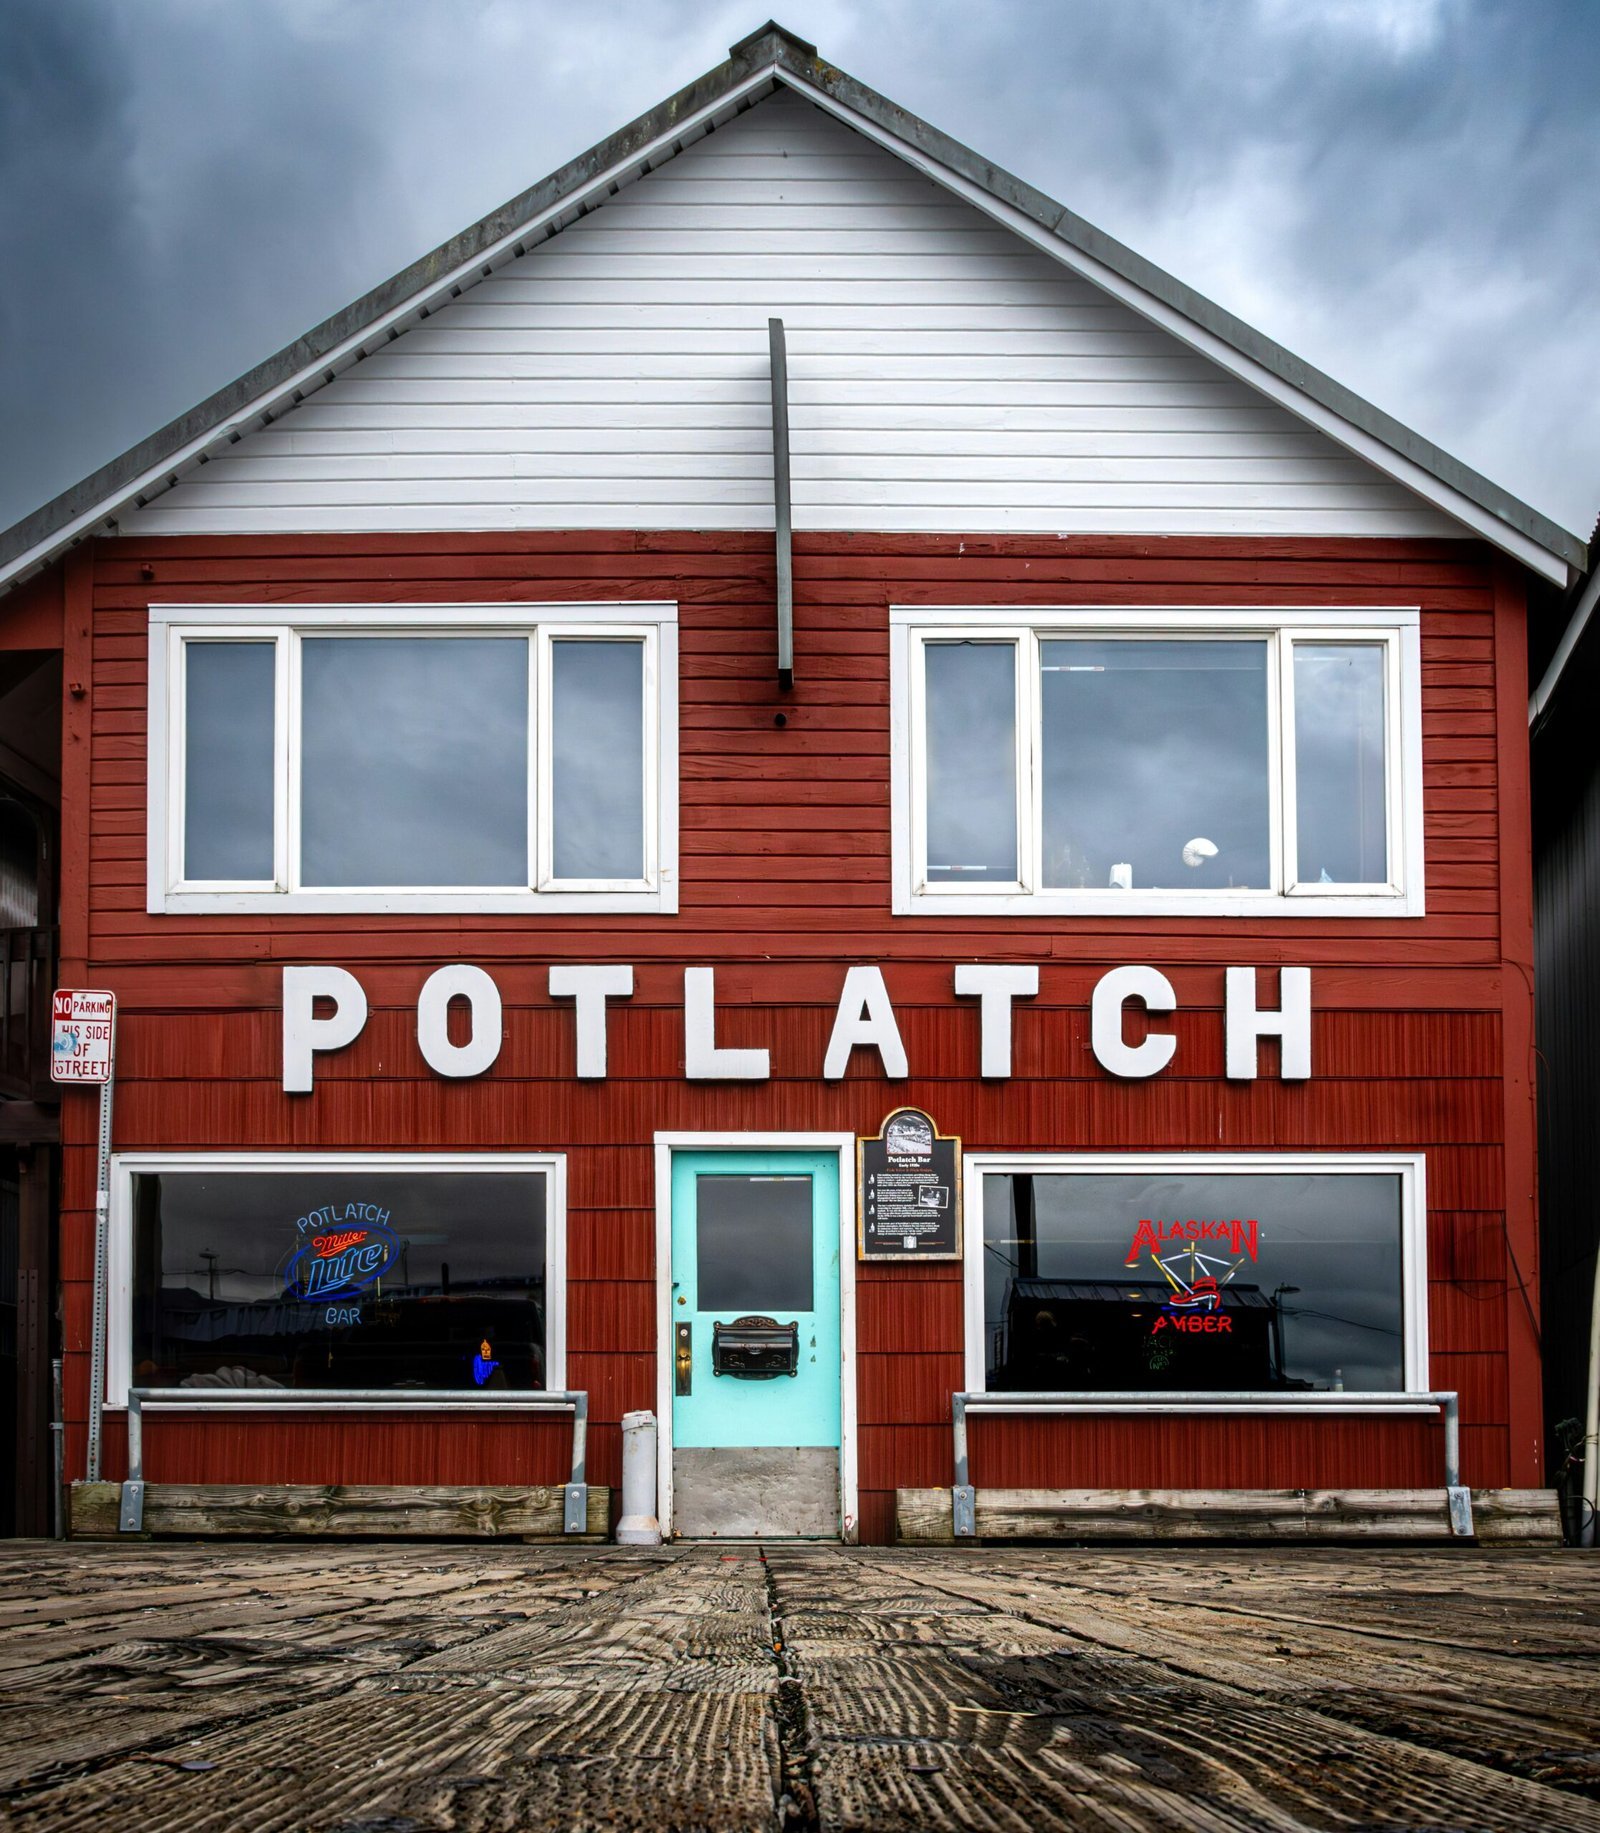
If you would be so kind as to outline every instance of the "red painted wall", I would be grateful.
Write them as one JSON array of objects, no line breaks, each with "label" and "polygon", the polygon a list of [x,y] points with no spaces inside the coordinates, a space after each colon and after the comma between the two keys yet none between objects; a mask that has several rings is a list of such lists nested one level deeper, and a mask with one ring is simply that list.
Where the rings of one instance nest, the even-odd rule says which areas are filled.
[{"label": "red painted wall", "polygon": [[[591,1391],[594,1481],[618,1482],[620,1413],[655,1404],[652,1133],[657,1129],[875,1130],[890,1106],[918,1103],[974,1148],[1427,1150],[1433,1382],[1462,1391],[1464,1472],[1471,1484],[1539,1483],[1524,596],[1516,573],[1476,543],[808,536],[796,542],[796,690],[775,692],[771,540],[757,535],[586,534],[103,540],[67,564],[65,677],[89,689],[66,703],[65,981],[112,987],[122,1000],[118,1148],[545,1148],[569,1153],[569,1383]],[[144,912],[146,616],[149,603],[633,599],[677,598],[681,616],[681,913],[674,917],[167,918]],[[1428,915],[1416,921],[890,918],[887,606],[918,603],[1421,605]],[[980,1485],[1376,1485],[1437,1483],[1440,1427],[1429,1420],[1122,1419],[975,1421],[974,1478]],[[566,1430],[555,1422],[450,1424],[154,1420],[147,1469],[153,1480],[470,1482],[561,1479]],[[958,1267],[862,1267],[858,1303],[861,1529],[870,1540],[890,1536],[894,1487],[949,1482],[948,1394],[962,1378]],[[1229,1084],[1220,1077],[1223,965],[1314,967],[1315,1079]],[[1088,1052],[1087,997],[1104,969],[1132,960],[1160,965],[1180,995],[1178,1061],[1153,1081],[1120,1084]],[[414,997],[436,965],[480,962],[502,986],[509,1039],[494,1070],[471,1085],[434,1078],[415,1051]],[[355,1047],[319,1061],[311,1098],[280,1092],[280,966],[307,960],[348,966],[366,985],[373,1015]],[[93,1097],[69,1092],[63,1228],[71,1472],[83,1469],[93,1210]],[[883,962],[911,1061],[911,1080],[890,1086],[860,1056],[844,1084],[824,1085],[820,1062],[845,964]],[[574,1081],[571,1008],[547,1000],[545,965],[563,959],[634,962],[636,998],[612,1009],[608,1083]],[[1017,1005],[1014,1080],[979,1082],[977,1003],[953,999],[951,964],[972,958],[1040,962],[1040,998]],[[772,1048],[771,1082],[721,1087],[681,1080],[681,967],[719,966],[720,1043]],[[120,1472],[120,1424],[108,1427],[108,1473]]]}]

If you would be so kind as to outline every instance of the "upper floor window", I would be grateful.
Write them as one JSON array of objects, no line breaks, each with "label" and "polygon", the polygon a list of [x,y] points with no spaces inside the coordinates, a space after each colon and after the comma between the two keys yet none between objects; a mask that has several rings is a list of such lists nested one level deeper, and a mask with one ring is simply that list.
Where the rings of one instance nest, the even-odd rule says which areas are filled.
[{"label": "upper floor window", "polygon": [[168,911],[310,909],[329,911],[578,909],[626,911],[675,909],[675,610],[670,606],[633,605],[297,608],[291,622],[274,622],[259,609],[154,607],[152,614],[149,908]]},{"label": "upper floor window", "polygon": [[897,610],[893,613],[895,738],[895,910],[899,913],[1167,914],[1422,914],[1418,617],[1414,611]]}]

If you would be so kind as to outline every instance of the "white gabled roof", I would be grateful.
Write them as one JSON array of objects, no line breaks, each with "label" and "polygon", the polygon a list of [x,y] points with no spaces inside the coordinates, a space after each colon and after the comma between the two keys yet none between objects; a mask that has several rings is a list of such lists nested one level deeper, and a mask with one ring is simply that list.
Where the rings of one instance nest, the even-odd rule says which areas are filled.
[{"label": "white gabled roof", "polygon": [[814,48],[771,23],[732,48],[729,60],[345,309],[0,535],[0,592],[87,536],[114,529],[120,516],[149,502],[249,433],[271,422],[505,265],[537,246],[782,86],[800,95],[1317,430],[1462,526],[1494,544],[1539,575],[1563,585],[1586,565],[1587,546],[1575,536],[1056,203],[819,58]]}]

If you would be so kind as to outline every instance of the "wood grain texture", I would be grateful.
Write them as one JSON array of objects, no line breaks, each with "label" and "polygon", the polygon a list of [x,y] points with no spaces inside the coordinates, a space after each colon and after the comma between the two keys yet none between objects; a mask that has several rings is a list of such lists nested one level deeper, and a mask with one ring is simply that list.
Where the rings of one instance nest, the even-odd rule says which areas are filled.
[{"label": "wood grain texture", "polygon": [[[517,1489],[473,1487],[357,1485],[194,1485],[153,1483],[146,1486],[143,1521],[145,1536],[226,1536],[248,1538],[291,1536],[449,1539],[460,1537],[564,1541],[607,1538],[611,1491],[601,1485],[588,1488],[586,1535],[564,1536],[564,1495],[560,1485]],[[119,1539],[120,1485],[84,1482],[70,1487],[70,1530],[74,1538]]]},{"label": "wood grain texture", "polygon": [[[1526,904],[1501,892],[1501,861],[1525,856],[1529,823],[1497,670],[1525,615],[1481,545],[1452,541],[808,534],[796,538],[796,687],[773,726],[771,538],[755,534],[589,531],[101,539],[91,557],[94,615],[75,652],[93,667],[79,741],[90,838],[65,890],[82,914],[84,974],[122,999],[117,1144],[124,1149],[543,1149],[568,1154],[571,1383],[591,1389],[596,1482],[619,1482],[617,1421],[625,1408],[653,1405],[654,1132],[665,1129],[875,1131],[891,1106],[921,1104],[974,1149],[1423,1150],[1427,1157],[1434,1380],[1464,1391],[1464,1474],[1476,1486],[1542,1481],[1537,1397],[1526,1378],[1525,1227],[1531,1116],[1508,1055],[1525,1055],[1529,992],[1519,953]],[[149,917],[143,907],[147,606],[152,602],[448,602],[460,600],[676,599],[682,636],[682,913],[676,917]],[[1418,921],[895,919],[888,917],[888,606],[914,604],[1420,605],[1429,915]],[[979,1420],[973,1430],[977,1478],[991,1486],[1415,1488],[1437,1475],[1437,1424],[1413,1421],[1151,1422]],[[957,1269],[862,1268],[858,1316],[863,1531],[889,1537],[895,1489],[948,1481],[948,1388],[960,1373],[962,1326]],[[557,1437],[356,1430],[331,1420],[240,1424],[164,1420],[152,1438],[152,1475],[167,1482],[559,1482]],[[1223,967],[1236,962],[1313,965],[1316,1077],[1307,1084],[1221,1081]],[[1119,1083],[1100,1071],[1088,1047],[1087,1000],[1100,973],[1128,960],[1160,965],[1179,993],[1174,1066],[1148,1083]],[[415,1048],[415,996],[432,967],[458,959],[485,965],[503,990],[506,1038],[493,1071],[468,1085],[431,1077]],[[367,988],[372,1018],[354,1047],[319,1061],[315,1095],[287,1099],[278,1084],[281,967],[306,960],[347,966]],[[93,1205],[92,1100],[65,1102],[61,1246],[72,1453],[81,1459]],[[860,1052],[842,1083],[823,1084],[819,1065],[847,963],[882,962],[912,1064],[909,1081],[890,1085]],[[547,965],[570,960],[634,963],[637,993],[612,1011],[609,1082],[575,1082],[571,1010],[548,1000]],[[1017,1005],[1014,1080],[979,1081],[977,1004],[953,998],[954,964],[972,959],[1039,963],[1040,998]],[[717,966],[721,1043],[771,1049],[772,1081],[724,1087],[682,1080],[682,969]],[[1524,1219],[1507,1226],[1508,1167]],[[115,1475],[120,1423],[106,1437]]]},{"label": "wood grain texture", "polygon": [[1470,1827],[1488,1833],[1600,1833],[1600,1711],[1590,1679],[1600,1644],[1600,1572],[1581,1552],[1342,1546],[914,1549],[614,1549],[234,1543],[0,1546],[0,1818],[26,1833],[124,1825],[173,1833],[272,1833],[298,1826],[503,1833],[512,1828],[698,1829],[734,1833],[781,1824],[905,1833],[1056,1827],[1259,1833],[1259,1829]]},{"label": "wood grain texture", "polygon": [[[1448,1502],[1442,1490],[1100,1490],[978,1489],[975,1518],[978,1539],[1188,1541],[1451,1540]],[[1561,1545],[1561,1528],[1555,1491],[1474,1490],[1474,1534],[1479,1541]],[[907,1545],[955,1545],[951,1490],[903,1489],[896,1493],[896,1540]]]}]

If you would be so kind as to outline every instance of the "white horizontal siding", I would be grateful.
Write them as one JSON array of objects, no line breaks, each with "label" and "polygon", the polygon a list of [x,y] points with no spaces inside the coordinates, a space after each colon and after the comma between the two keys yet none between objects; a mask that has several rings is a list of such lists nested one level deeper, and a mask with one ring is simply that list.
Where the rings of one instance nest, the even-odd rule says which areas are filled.
[{"label": "white horizontal siding", "polygon": [[802,100],[783,90],[362,361],[270,427],[249,435],[121,523],[127,532],[390,531],[573,527],[769,528],[772,523],[767,317],[782,316],[788,335],[795,526],[806,529],[1386,535],[1450,535],[1457,526],[1334,444]]}]

